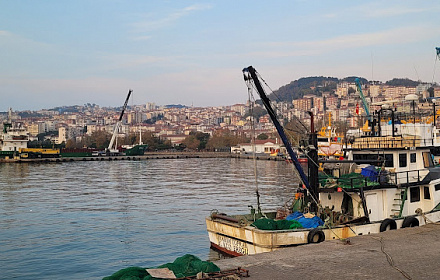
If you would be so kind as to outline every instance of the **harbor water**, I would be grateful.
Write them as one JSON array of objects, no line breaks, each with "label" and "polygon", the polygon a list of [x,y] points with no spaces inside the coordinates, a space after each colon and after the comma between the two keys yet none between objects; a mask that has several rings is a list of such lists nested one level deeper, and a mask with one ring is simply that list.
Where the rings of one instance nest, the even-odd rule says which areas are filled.
[{"label": "harbor water", "polygon": [[[0,164],[0,265],[2,269],[0,279],[101,279],[123,268],[133,266],[152,267],[169,262],[185,254],[193,254],[204,260],[213,260],[219,256],[211,250],[204,220],[213,209],[230,214],[248,212],[248,204],[256,207],[254,161],[247,159],[215,158],[191,158],[187,159],[166,159],[135,161],[94,161],[83,162]],[[298,185],[298,180],[290,165],[282,161],[259,160],[257,164],[259,190],[263,209],[276,209],[288,200]]]}]

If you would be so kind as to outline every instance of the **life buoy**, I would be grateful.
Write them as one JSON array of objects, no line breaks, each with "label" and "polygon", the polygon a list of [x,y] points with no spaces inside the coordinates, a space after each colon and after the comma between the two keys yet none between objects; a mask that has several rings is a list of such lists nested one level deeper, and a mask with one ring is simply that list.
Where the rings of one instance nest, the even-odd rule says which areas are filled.
[{"label": "life buoy", "polygon": [[397,229],[397,225],[395,220],[387,218],[388,219],[383,220],[380,226],[380,232],[383,232],[389,230],[393,230]]},{"label": "life buoy", "polygon": [[410,217],[405,217],[405,218],[402,224],[402,228],[412,227],[416,227],[419,226],[419,221],[416,217],[412,216],[408,216]]},{"label": "life buoy", "polygon": [[324,241],[325,239],[325,235],[323,231],[321,229],[315,228],[316,229],[312,229],[308,234],[308,235],[307,239],[308,243],[319,243]]}]

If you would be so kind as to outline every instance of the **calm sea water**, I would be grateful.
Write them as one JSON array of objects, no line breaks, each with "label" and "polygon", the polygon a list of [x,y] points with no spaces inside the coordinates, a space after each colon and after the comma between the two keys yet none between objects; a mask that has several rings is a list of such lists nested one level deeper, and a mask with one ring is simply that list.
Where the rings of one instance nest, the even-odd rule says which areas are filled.
[{"label": "calm sea water", "polygon": [[[0,164],[0,274],[0,279],[100,279],[128,266],[152,267],[169,262],[185,254],[193,254],[204,260],[216,258],[215,252],[211,251],[204,218],[214,209],[231,214],[247,212],[250,204],[256,205],[254,167],[253,160],[227,159],[161,159],[142,161],[124,161],[12,164]],[[298,182],[290,166],[284,162],[258,161],[259,185],[263,209],[273,209],[281,205],[290,197]]]}]

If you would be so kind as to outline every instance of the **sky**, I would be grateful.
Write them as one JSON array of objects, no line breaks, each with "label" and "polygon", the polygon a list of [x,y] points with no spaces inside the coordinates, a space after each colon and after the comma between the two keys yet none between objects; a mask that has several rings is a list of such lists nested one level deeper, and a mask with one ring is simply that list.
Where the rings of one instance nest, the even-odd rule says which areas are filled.
[{"label": "sky", "polygon": [[435,47],[440,47],[440,2],[436,0],[397,1],[293,0],[264,1],[246,0],[191,1],[143,0],[0,0],[0,113],[11,107],[15,110],[35,110],[90,103],[102,106],[118,107],[123,105],[129,89],[134,90],[129,104],[143,104],[150,102],[160,105],[175,104],[206,107],[231,105],[246,102],[247,90],[241,70],[252,64],[269,86],[274,90],[302,77],[325,76],[340,78],[358,76],[371,80],[387,81],[397,77],[440,83],[440,62],[436,58]]}]

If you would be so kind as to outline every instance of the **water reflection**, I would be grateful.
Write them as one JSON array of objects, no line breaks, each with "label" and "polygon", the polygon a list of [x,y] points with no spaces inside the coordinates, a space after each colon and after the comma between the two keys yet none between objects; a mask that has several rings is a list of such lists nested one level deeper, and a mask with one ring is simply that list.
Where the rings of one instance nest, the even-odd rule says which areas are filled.
[{"label": "water reflection", "polygon": [[[6,164],[0,165],[0,261],[5,279],[18,278],[30,278],[43,279],[49,275],[55,279],[68,275],[76,279],[99,279],[127,266],[150,267],[173,261],[177,257],[189,253],[206,260],[218,258],[215,252],[209,249],[209,242],[204,219],[214,209],[231,214],[249,211],[247,205],[256,204],[255,189],[252,160],[226,159],[165,159],[142,161],[119,161],[71,162],[52,164]],[[276,209],[290,197],[298,182],[290,167],[283,162],[258,161],[259,185],[263,209]]]}]

